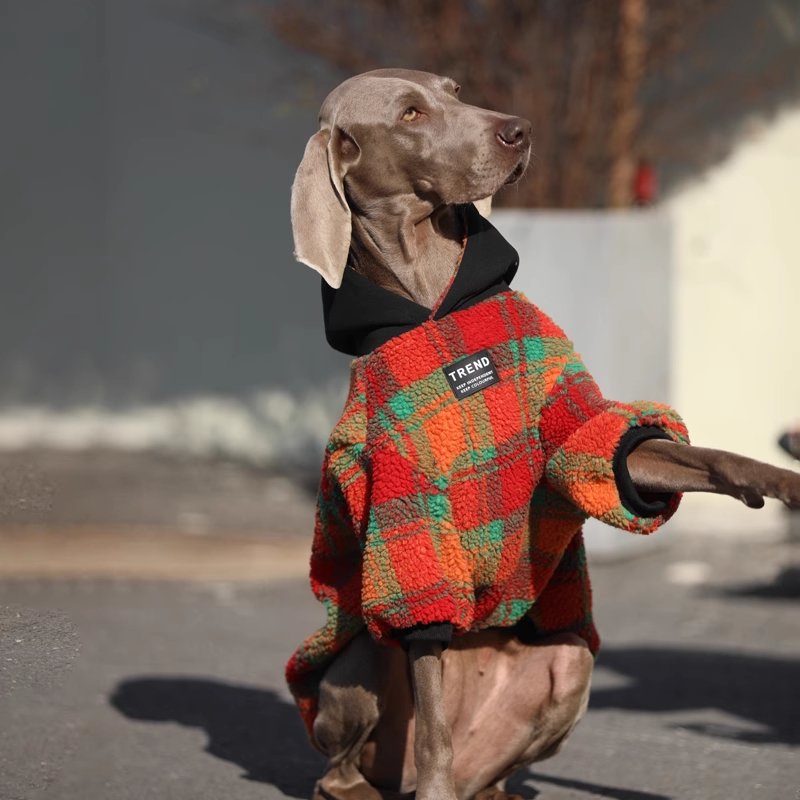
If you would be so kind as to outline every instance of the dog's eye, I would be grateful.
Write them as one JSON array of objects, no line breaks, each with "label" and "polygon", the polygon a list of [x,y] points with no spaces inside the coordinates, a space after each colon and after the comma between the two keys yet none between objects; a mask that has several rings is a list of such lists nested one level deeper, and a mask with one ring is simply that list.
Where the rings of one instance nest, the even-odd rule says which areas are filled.
[{"label": "dog's eye", "polygon": [[421,116],[421,112],[416,109],[412,107],[408,107],[403,113],[401,117],[402,121],[407,122],[413,122]]},{"label": "dog's eye", "polygon": [[461,89],[461,86],[457,84],[455,84],[453,88],[454,93],[457,95],[458,95]]}]

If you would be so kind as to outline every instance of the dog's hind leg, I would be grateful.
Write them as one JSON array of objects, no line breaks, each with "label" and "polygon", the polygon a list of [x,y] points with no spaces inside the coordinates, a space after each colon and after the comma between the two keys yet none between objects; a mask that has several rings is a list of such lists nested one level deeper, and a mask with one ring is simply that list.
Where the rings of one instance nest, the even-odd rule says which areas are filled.
[{"label": "dog's hind leg", "polygon": [[446,654],[444,674],[447,685],[448,710],[453,720],[454,774],[460,800],[511,800],[504,788],[506,778],[527,765],[551,757],[557,753],[586,710],[594,660],[585,642],[571,633],[555,635],[531,644],[523,644],[510,632],[495,629],[467,636],[455,641]]},{"label": "dog's hind leg", "polygon": [[[379,723],[363,750],[360,765],[364,775],[386,798],[409,794],[420,789],[437,798],[451,797],[453,782],[458,800],[514,800],[504,791],[505,779],[523,766],[554,756],[585,712],[594,660],[585,641],[572,634],[558,634],[526,645],[510,630],[492,629],[457,637],[441,657],[441,668],[435,652],[428,653],[428,661],[418,657],[410,675],[404,653],[398,648],[378,648],[382,673],[386,676],[380,692],[381,713]],[[437,677],[441,680],[444,720],[437,708]],[[427,708],[427,721],[421,720],[415,697]],[[428,726],[420,741],[419,726]],[[418,774],[418,767],[428,771],[427,775]]]},{"label": "dog's hind leg", "polygon": [[362,750],[378,721],[380,714],[379,699],[381,675],[381,653],[366,631],[353,640],[329,667],[320,685],[319,708],[313,727],[314,745],[329,758],[326,771],[315,787],[314,800],[381,800],[381,793],[367,782],[359,768]]}]

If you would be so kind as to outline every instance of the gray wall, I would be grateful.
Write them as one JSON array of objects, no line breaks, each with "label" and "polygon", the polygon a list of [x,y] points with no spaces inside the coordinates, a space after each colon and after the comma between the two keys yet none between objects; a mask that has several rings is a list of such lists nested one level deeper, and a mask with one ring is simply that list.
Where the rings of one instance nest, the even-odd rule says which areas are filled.
[{"label": "gray wall", "polygon": [[[221,28],[200,12],[214,7],[200,0],[82,0],[7,1],[1,3],[0,80],[4,112],[0,146],[0,446],[40,443],[170,443],[202,451],[216,448],[262,460],[307,446],[314,453],[341,401],[348,360],[327,348],[321,326],[318,276],[292,260],[288,211],[289,189],[325,88],[340,80],[322,66],[283,47],[263,32]],[[522,253],[522,264],[516,284],[567,330],[608,396],[668,398],[669,224],[659,213],[530,213],[498,212],[492,219]],[[146,407],[173,408],[182,403],[179,413],[142,420],[107,416]],[[81,406],[103,411],[102,427],[84,415],[77,427],[64,415]],[[15,417],[9,408],[23,404],[46,408],[54,417]],[[189,399],[223,397],[224,405],[185,408]]]},{"label": "gray wall", "polygon": [[0,86],[4,109],[0,135],[0,404],[30,402],[60,407],[89,402],[117,405],[161,401],[199,393],[242,394],[262,386],[281,385],[297,390],[339,373],[344,363],[324,347],[320,323],[318,282],[313,273],[292,262],[287,200],[293,172],[313,128],[320,97],[304,89],[303,79],[319,67],[290,53],[264,35],[229,40],[205,27],[194,13],[203,3],[64,0],[1,3]]}]

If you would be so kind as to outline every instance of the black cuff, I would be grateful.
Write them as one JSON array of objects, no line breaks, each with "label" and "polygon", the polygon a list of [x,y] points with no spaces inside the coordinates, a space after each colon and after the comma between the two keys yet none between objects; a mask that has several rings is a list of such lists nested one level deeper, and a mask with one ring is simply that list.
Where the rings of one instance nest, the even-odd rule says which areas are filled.
[{"label": "black cuff", "polygon": [[422,641],[437,641],[442,643],[445,648],[451,640],[453,635],[453,625],[450,623],[431,623],[433,624],[418,625],[411,628],[398,630],[395,635],[397,639],[406,650],[410,643]]},{"label": "black cuff", "polygon": [[613,470],[620,499],[623,506],[632,513],[640,517],[650,518],[658,516],[667,509],[674,495],[670,493],[641,493],[634,484],[627,467],[627,457],[643,442],[652,439],[662,439],[671,440],[669,436],[660,428],[656,426],[643,426],[630,428],[620,440],[613,458]]}]

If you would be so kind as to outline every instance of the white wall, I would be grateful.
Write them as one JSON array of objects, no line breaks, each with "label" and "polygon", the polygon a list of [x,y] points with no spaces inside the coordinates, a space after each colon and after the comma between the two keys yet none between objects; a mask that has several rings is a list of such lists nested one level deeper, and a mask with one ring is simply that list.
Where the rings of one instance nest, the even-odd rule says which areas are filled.
[{"label": "white wall", "polygon": [[565,330],[606,396],[623,401],[642,399],[670,401],[670,312],[671,222],[663,212],[655,210],[626,212],[580,212],[500,210],[493,213],[490,220],[520,252],[520,267],[512,287],[523,292]]},{"label": "white wall", "polygon": [[[729,449],[784,466],[793,464],[775,445],[777,435],[789,425],[800,421],[800,130],[800,109],[788,112],[741,144],[730,159],[676,195],[668,206],[674,228],[674,259],[672,349],[673,399],[686,420],[696,444]],[[691,496],[685,506],[711,530],[741,533],[783,528],[786,522],[782,507],[773,501],[758,514],[722,498]]]},{"label": "white wall", "polygon": [[[728,160],[675,195],[662,209],[622,213],[498,211],[491,219],[521,253],[521,268],[515,283],[567,330],[606,395],[621,400],[647,398],[670,401],[684,416],[695,444],[734,451],[789,468],[798,466],[776,446],[777,435],[800,419],[800,109],[786,113],[745,140]],[[789,522],[781,504],[769,500],[765,509],[755,512],[728,498],[688,494],[674,525],[695,532],[731,537],[784,534]]]}]

